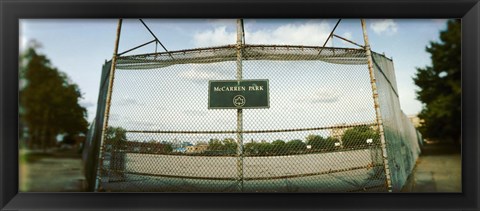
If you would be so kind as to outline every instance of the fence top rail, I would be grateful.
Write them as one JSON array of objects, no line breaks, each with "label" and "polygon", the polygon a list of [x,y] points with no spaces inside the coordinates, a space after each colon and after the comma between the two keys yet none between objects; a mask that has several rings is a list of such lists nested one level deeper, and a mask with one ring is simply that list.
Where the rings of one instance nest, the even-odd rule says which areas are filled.
[{"label": "fence top rail", "polygon": [[[259,60],[282,61],[321,61],[338,64],[357,65],[363,65],[367,63],[365,50],[361,48],[346,48],[307,46],[275,45],[242,45],[242,60]],[[156,69],[179,64],[187,64],[210,63],[232,61],[236,61],[236,45],[227,45],[218,47],[200,48],[165,52],[131,55],[118,57],[117,69]]]},{"label": "fence top rail", "polygon": [[267,130],[246,130],[240,131],[236,130],[216,131],[205,131],[183,130],[130,130],[126,130],[127,133],[145,133],[168,134],[229,134],[242,133],[246,134],[265,133],[274,133],[289,132],[308,131],[334,129],[350,128],[358,126],[373,126],[377,124],[373,123],[362,123],[360,124],[342,124],[331,126],[324,127],[306,128],[287,129]]},{"label": "fence top rail", "polygon": [[[119,59],[123,59],[132,57],[136,57],[159,56],[173,54],[171,55],[180,54],[193,53],[211,51],[219,50],[224,49],[237,49],[236,43],[231,45],[227,45],[211,47],[197,48],[185,49],[173,51],[165,52],[148,53],[122,56],[118,57]],[[242,44],[242,49],[257,48],[264,48],[285,49],[289,49],[293,50],[297,49],[312,50],[318,50],[318,51],[322,49],[327,50],[339,50],[356,51],[360,51],[364,52],[364,48],[353,48],[331,47],[312,46],[294,45],[270,45],[248,44]]]}]

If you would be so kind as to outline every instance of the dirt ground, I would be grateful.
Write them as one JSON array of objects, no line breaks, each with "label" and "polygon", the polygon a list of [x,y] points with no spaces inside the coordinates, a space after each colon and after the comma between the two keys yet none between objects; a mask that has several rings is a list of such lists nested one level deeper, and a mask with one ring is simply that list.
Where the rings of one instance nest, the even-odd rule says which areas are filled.
[{"label": "dirt ground", "polygon": [[20,151],[19,186],[20,192],[81,192],[85,191],[85,179],[82,172],[82,163],[80,154],[74,150],[50,150],[46,152],[22,149]]}]

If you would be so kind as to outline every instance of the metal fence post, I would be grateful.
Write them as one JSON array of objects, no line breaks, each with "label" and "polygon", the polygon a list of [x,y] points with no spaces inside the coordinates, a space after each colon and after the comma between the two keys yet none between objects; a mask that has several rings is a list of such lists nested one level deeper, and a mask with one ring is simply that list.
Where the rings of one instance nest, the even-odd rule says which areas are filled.
[{"label": "metal fence post", "polygon": [[[237,109],[237,143],[238,141],[237,148],[237,167],[238,187],[239,192],[243,192],[244,175],[243,174],[243,131],[243,109]],[[237,66],[237,73],[236,77],[239,84],[242,79],[242,36],[243,38],[242,20],[237,18],[237,40],[236,44],[237,52],[237,58],[236,62]]]},{"label": "metal fence post", "polygon": [[103,145],[106,137],[106,133],[108,125],[108,123],[110,108],[112,92],[113,85],[116,65],[118,53],[118,48],[120,37],[122,21],[122,19],[119,19],[116,33],[116,37],[113,55],[112,58],[112,63],[110,72],[109,77],[109,85],[107,91],[106,106],[104,114],[104,119],[102,127],[102,131],[100,145],[100,151],[98,159],[100,164],[97,170],[97,177],[95,187],[95,191],[98,191],[100,187],[101,179],[101,173],[103,166],[104,147]]},{"label": "metal fence post", "polygon": [[378,96],[378,90],[377,90],[375,74],[373,67],[373,62],[367,33],[366,28],[365,20],[361,19],[362,30],[365,44],[365,48],[367,59],[371,85],[373,94],[374,105],[376,114],[376,120],[380,136],[381,145],[383,158],[384,169],[386,177],[387,189],[388,192],[392,192],[391,173],[389,167],[388,157],[387,155],[386,144],[381,112],[380,107]]}]

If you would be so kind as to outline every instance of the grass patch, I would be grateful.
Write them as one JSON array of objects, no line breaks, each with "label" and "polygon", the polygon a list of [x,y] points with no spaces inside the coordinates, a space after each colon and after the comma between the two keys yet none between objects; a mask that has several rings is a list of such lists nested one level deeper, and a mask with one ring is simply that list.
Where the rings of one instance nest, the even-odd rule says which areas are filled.
[{"label": "grass patch", "polygon": [[33,163],[39,161],[41,159],[45,158],[52,157],[52,154],[50,153],[29,153],[22,155],[20,159],[23,161],[27,163]]}]

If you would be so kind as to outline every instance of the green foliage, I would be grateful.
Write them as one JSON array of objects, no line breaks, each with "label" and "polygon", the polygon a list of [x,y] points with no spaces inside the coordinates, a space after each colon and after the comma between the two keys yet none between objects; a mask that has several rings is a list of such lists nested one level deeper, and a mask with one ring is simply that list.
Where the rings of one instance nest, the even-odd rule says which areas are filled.
[{"label": "green foliage", "polygon": [[298,152],[305,151],[306,149],[306,142],[305,144],[302,140],[296,139],[287,142],[285,147],[286,147],[289,152]]},{"label": "green foliage", "polygon": [[287,150],[285,141],[281,140],[276,140],[272,142],[272,148],[273,152],[275,152],[277,154],[282,155],[287,153]]},{"label": "green foliage", "polygon": [[44,149],[55,145],[56,143],[55,137],[59,134],[64,133],[74,135],[81,133],[86,133],[88,127],[88,123],[85,118],[87,114],[86,109],[80,106],[78,102],[82,95],[77,85],[73,83],[68,79],[67,75],[52,67],[47,57],[37,53],[35,49],[29,48],[23,54],[20,59],[20,78],[21,82],[20,97],[20,117],[22,121],[28,128],[28,135],[30,139],[30,146],[35,145],[43,147]]},{"label": "green foliage", "polygon": [[325,140],[325,150],[330,151],[331,151],[335,150],[336,146],[335,148],[335,143],[339,143],[340,142],[337,138],[329,137],[326,139]]},{"label": "green foliage", "polygon": [[[244,144],[244,154],[247,156],[272,156],[285,155],[298,154],[311,153],[328,152],[336,150],[335,143],[339,142],[338,139],[330,137],[324,138],[319,135],[308,135],[305,141],[298,139],[291,140],[287,142],[283,140],[276,140],[272,142],[263,141],[257,142],[252,141]],[[236,142],[232,139],[227,138],[222,141],[218,139],[211,139],[208,144],[208,153],[215,155],[230,155],[236,153]],[[307,145],[312,145],[312,149],[307,149]]]},{"label": "green foliage", "polygon": [[222,141],[221,141],[218,139],[211,139],[209,140],[207,150],[210,151],[222,151],[228,154],[232,154],[236,153],[237,149],[237,144],[235,140],[231,138],[227,138]]},{"label": "green foliage", "polygon": [[113,144],[116,143],[120,143],[126,141],[127,141],[126,135],[126,131],[124,128],[120,127],[115,127],[109,126],[106,131],[105,143]]},{"label": "green foliage", "polygon": [[254,142],[248,142],[250,143],[245,143],[244,146],[244,153],[248,155],[257,154],[258,152],[256,148],[256,143]]},{"label": "green foliage", "polygon": [[169,153],[173,152],[173,148],[171,144],[162,144],[165,145],[164,151],[167,153]]},{"label": "green foliage", "polygon": [[347,129],[342,137],[343,147],[348,148],[363,147],[368,146],[366,142],[368,138],[369,139],[372,139],[373,143],[371,144],[377,145],[380,141],[380,137],[379,133],[370,127],[368,126],[357,126],[350,129]]},{"label": "green foliage", "polygon": [[231,138],[227,138],[223,140],[223,142],[224,150],[231,154],[234,154],[237,150],[237,144],[235,140]]},{"label": "green foliage", "polygon": [[325,144],[326,144],[325,140],[322,136],[318,135],[310,135],[306,137],[306,143],[307,145],[311,145],[313,151],[314,150],[318,150],[324,148],[325,148]]},{"label": "green foliage", "polygon": [[75,139],[74,135],[69,134],[65,136],[64,135],[62,142],[64,144],[72,145],[75,144]]},{"label": "green foliage", "polygon": [[271,143],[265,142],[249,142],[251,143],[246,143],[244,146],[244,150],[247,155],[270,155],[274,153],[273,146]]},{"label": "green foliage", "polygon": [[109,126],[106,131],[105,141],[104,141],[106,145],[110,145],[111,147],[112,148],[116,150],[120,149],[124,149],[126,146],[125,147],[125,143],[127,140],[126,135],[126,131],[124,128],[120,127],[115,127]]},{"label": "green foliage", "polygon": [[335,138],[330,137],[324,138],[322,136],[318,135],[309,135],[308,137],[307,135],[306,141],[307,145],[311,145],[312,148],[310,149],[313,151],[331,151],[335,149],[335,143],[339,142],[339,140]]},{"label": "green foliage", "polygon": [[208,147],[207,150],[213,151],[222,150],[223,146],[222,142],[218,139],[210,139],[208,143]]},{"label": "green foliage", "polygon": [[432,42],[426,47],[426,51],[431,54],[432,65],[421,68],[417,68],[417,72],[413,79],[415,84],[421,89],[416,92],[418,98],[423,104],[422,110],[418,116],[425,121],[419,129],[424,137],[444,141],[459,141],[461,133],[461,23],[458,18],[457,20],[449,20],[447,24],[447,29],[441,32],[439,42]]}]

